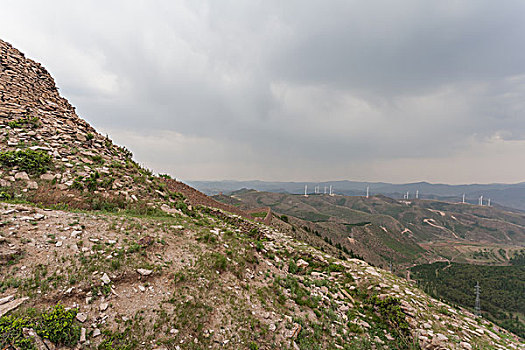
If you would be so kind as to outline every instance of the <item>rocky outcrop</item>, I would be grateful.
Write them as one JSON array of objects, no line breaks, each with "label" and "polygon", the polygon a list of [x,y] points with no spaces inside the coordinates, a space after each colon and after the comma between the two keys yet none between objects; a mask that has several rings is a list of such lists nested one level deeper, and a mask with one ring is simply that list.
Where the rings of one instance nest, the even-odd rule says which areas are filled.
[{"label": "rocky outcrop", "polygon": [[236,208],[219,203],[190,187],[175,180],[155,177],[131,159],[131,153],[123,147],[116,146],[109,138],[100,134],[84,120],[77,115],[74,108],[65,98],[61,97],[52,77],[42,65],[30,59],[6,42],[0,40],[0,152],[24,152],[28,150],[36,152],[28,155],[37,157],[44,152],[51,160],[39,169],[25,169],[15,163],[11,164],[3,163],[0,153],[0,193],[3,197],[18,196],[34,201],[50,204],[64,202],[73,207],[89,208],[95,206],[113,206],[124,207],[130,204],[142,202],[146,205],[160,208],[164,205],[173,206],[180,198],[170,198],[170,191],[183,193],[188,203],[210,206],[230,211],[242,216],[249,217],[244,213]]}]

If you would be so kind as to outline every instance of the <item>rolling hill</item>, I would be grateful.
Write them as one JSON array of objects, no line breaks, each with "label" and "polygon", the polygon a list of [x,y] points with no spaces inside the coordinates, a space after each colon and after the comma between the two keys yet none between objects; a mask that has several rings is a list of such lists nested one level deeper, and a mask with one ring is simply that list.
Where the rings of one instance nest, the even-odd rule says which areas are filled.
[{"label": "rolling hill", "polygon": [[321,192],[328,191],[329,187],[333,185],[334,193],[347,196],[363,196],[369,186],[371,195],[383,195],[393,198],[403,198],[408,191],[412,199],[418,190],[420,199],[435,199],[453,202],[460,202],[464,193],[466,197],[466,201],[472,204],[477,204],[480,196],[484,196],[486,202],[489,197],[493,205],[505,206],[520,210],[525,210],[525,182],[514,184],[478,184],[458,185],[436,184],[424,182],[401,184],[393,184],[381,182],[364,182],[343,180],[345,181],[309,182],[276,182],[254,181],[187,181],[194,187],[209,195],[215,195],[221,193],[228,193],[245,188],[266,192],[273,192],[295,194],[304,194],[305,184],[309,189],[309,193],[313,192],[314,186],[319,186]]},{"label": "rolling hill", "polygon": [[499,208],[466,204],[458,204],[433,200],[398,200],[379,195],[370,197],[315,195],[304,196],[279,193],[243,190],[232,193],[229,201],[227,196],[215,196],[216,199],[245,208],[268,207],[278,215],[287,215],[297,219],[296,226],[308,226],[310,231],[316,231],[323,237],[364,257],[369,262],[386,267],[392,261],[401,268],[414,264],[440,260],[492,264],[507,264],[510,257],[525,244],[525,215]]}]

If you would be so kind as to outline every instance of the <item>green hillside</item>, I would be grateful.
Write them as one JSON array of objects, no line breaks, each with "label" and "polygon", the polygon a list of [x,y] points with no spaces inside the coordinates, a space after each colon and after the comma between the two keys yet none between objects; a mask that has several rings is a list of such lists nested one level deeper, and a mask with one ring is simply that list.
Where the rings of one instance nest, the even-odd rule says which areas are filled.
[{"label": "green hillside", "polygon": [[295,218],[294,225],[301,227],[305,226],[323,238],[347,251],[352,251],[378,266],[387,267],[391,261],[398,272],[412,265],[441,261],[481,264],[507,265],[511,256],[525,245],[525,214],[506,211],[500,208],[427,200],[398,200],[382,196],[372,196],[368,198],[360,196],[334,196],[319,194],[305,196],[282,193],[260,192],[253,190],[234,191],[231,196],[216,196],[218,200],[245,208],[270,207],[274,213]]},{"label": "green hillside", "polygon": [[432,296],[443,299],[447,302],[469,308],[474,310],[475,302],[475,296],[474,287],[478,281],[481,287],[480,300],[482,315],[520,336],[525,338],[525,266],[487,266],[453,263],[449,264],[442,262],[411,267],[412,277],[417,280],[420,287]]}]

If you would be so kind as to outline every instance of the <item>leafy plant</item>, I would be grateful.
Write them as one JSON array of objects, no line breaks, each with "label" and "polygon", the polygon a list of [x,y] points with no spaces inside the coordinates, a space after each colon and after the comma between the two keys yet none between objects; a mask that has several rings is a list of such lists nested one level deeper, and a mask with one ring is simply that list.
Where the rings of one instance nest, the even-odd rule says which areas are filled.
[{"label": "leafy plant", "polygon": [[22,127],[36,128],[40,126],[40,121],[38,117],[31,117],[28,115],[17,120],[8,122],[8,126],[12,128],[24,128]]},{"label": "leafy plant", "polygon": [[75,321],[77,310],[73,309],[66,310],[61,304],[58,304],[46,312],[38,314],[33,310],[24,316],[3,316],[0,320],[0,348],[11,349],[12,346],[17,349],[30,350],[37,349],[34,344],[32,338],[27,338],[24,334],[24,329],[34,329],[39,336],[48,340],[57,345],[73,346],[78,343],[80,336],[80,328]]},{"label": "leafy plant", "polygon": [[71,309],[67,310],[60,304],[58,304],[48,311],[41,314],[35,325],[35,329],[40,336],[47,339],[56,344],[60,345],[73,346],[78,343],[80,336],[80,327],[74,323],[77,313],[77,309]]},{"label": "leafy plant", "polygon": [[32,328],[32,323],[30,318],[26,317],[5,316],[0,319],[0,348],[5,349],[9,349],[11,345],[18,349],[36,349],[31,338],[26,338],[23,332],[23,328]]},{"label": "leafy plant", "polygon": [[297,273],[299,268],[298,267],[294,259],[291,259],[289,262],[288,272],[292,274],[296,274]]},{"label": "leafy plant", "polygon": [[377,296],[378,295],[373,295],[370,299],[370,303],[375,306],[383,318],[388,324],[396,329],[400,334],[405,336],[409,334],[409,326],[406,320],[406,315],[400,308],[401,303],[399,298],[391,296],[387,296],[386,298],[382,299]]},{"label": "leafy plant", "polygon": [[31,173],[35,174],[39,174],[43,173],[48,170],[52,160],[51,156],[45,152],[40,150],[24,149],[25,150],[12,151],[8,151],[0,152],[0,165],[7,167],[13,167],[18,166],[22,170]]}]

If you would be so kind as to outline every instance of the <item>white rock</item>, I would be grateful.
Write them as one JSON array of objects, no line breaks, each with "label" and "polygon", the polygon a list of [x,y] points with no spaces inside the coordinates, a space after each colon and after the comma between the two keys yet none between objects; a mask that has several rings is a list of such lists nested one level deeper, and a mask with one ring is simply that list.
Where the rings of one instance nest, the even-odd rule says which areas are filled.
[{"label": "white rock", "polygon": [[55,175],[49,173],[45,173],[40,176],[40,179],[49,181],[54,179],[55,177]]},{"label": "white rock", "polygon": [[23,180],[28,181],[29,179],[29,177],[27,173],[25,172],[19,172],[17,173],[16,173],[14,177],[16,181],[17,180]]},{"label": "white rock", "polygon": [[82,323],[86,321],[87,319],[87,315],[84,313],[79,313],[76,315],[76,319],[80,322]]},{"label": "white rock", "polygon": [[472,347],[469,343],[465,342],[460,342],[459,345],[463,348],[469,350],[473,349],[472,348]]},{"label": "white rock", "polygon": [[137,269],[137,271],[140,275],[144,276],[148,276],[152,274],[153,272],[152,270],[144,269]]},{"label": "white rock", "polygon": [[309,263],[302,259],[299,259],[296,263],[296,265],[300,268],[304,268],[309,266]]},{"label": "white rock", "polygon": [[73,230],[70,235],[71,238],[75,238],[79,235],[82,234],[82,231],[77,230]]},{"label": "white rock", "polygon": [[5,304],[8,302],[9,302],[14,299],[14,295],[9,295],[11,296],[5,296],[7,297],[0,298],[0,305]]},{"label": "white rock", "polygon": [[105,284],[107,284],[111,283],[111,280],[107,274],[108,273],[104,273],[102,277],[101,276],[101,281]]},{"label": "white rock", "polygon": [[37,213],[33,215],[33,218],[36,220],[40,220],[45,218],[45,215],[38,213]]}]

